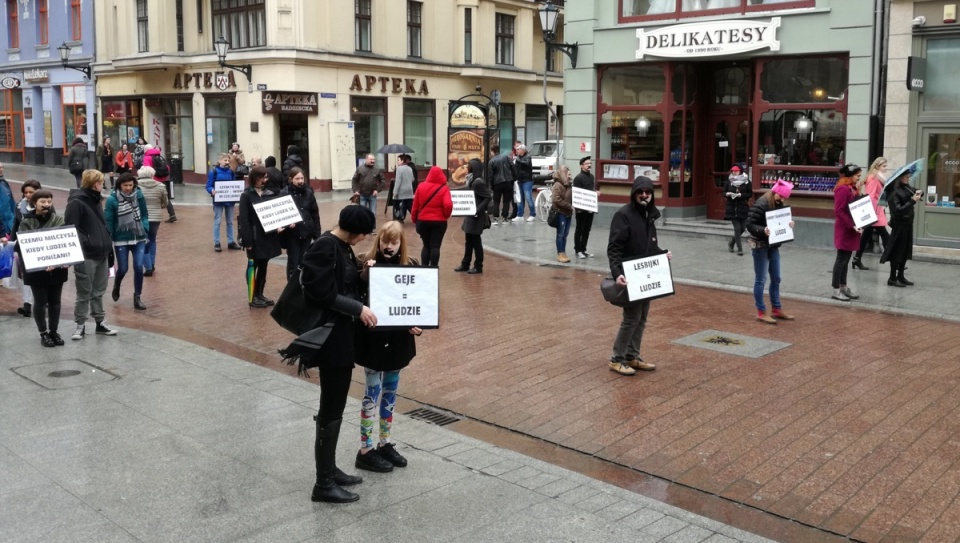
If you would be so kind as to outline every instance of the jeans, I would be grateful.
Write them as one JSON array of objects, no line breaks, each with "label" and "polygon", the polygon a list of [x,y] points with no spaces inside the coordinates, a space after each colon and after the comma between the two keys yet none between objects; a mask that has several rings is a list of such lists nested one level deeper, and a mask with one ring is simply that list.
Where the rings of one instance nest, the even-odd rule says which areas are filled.
[{"label": "jeans", "polygon": [[532,194],[533,184],[533,180],[529,181],[521,181],[519,184],[521,191],[521,199],[518,208],[517,216],[523,217],[524,205],[528,206],[530,217],[536,217],[535,202]]},{"label": "jeans", "polygon": [[586,253],[587,245],[594,217],[594,213],[587,211],[576,211],[576,222],[574,236],[574,251],[577,253]]},{"label": "jeans", "polygon": [[481,234],[475,234],[465,233],[465,244],[464,255],[461,263],[462,267],[469,268],[472,257],[474,260],[474,267],[479,270],[483,269],[484,254]]},{"label": "jeans", "polygon": [[142,293],[143,275],[143,265],[145,250],[145,242],[141,241],[133,245],[118,245],[115,247],[116,251],[117,270],[115,278],[115,284],[121,283],[129,268],[129,254],[133,253],[134,283],[134,294],[138,296]]},{"label": "jeans", "polygon": [[837,254],[833,269],[832,280],[832,285],[834,289],[838,289],[847,285],[847,277],[848,267],[853,251],[837,250]]},{"label": "jeans", "polygon": [[732,248],[735,244],[739,252],[742,252],[742,235],[745,229],[746,218],[736,218],[731,220],[734,229],[734,233],[733,237],[728,245]]},{"label": "jeans", "polygon": [[214,205],[213,240],[215,244],[220,244],[220,229],[221,219],[224,214],[226,215],[226,224],[227,240],[229,244],[235,244],[233,219],[234,215],[234,204],[228,204],[224,205]]},{"label": "jeans", "polygon": [[302,262],[304,254],[311,245],[311,239],[295,237],[292,236],[287,238],[287,265],[286,270],[288,280],[295,273]]},{"label": "jeans", "polygon": [[447,222],[443,221],[427,221],[421,220],[416,223],[416,230],[422,240],[421,265],[429,267],[438,267],[440,255],[440,250],[442,242],[447,226]]},{"label": "jeans", "polygon": [[637,304],[622,308],[622,320],[614,343],[611,361],[616,362],[621,362],[640,359],[639,352],[651,302],[647,299]]},{"label": "jeans", "polygon": [[83,173],[76,173],[72,175],[74,175],[76,183],[76,188],[81,188],[82,174]]},{"label": "jeans", "polygon": [[512,182],[503,182],[493,186],[492,214],[494,218],[501,217],[504,219],[509,219],[511,205],[513,198],[513,183]]},{"label": "jeans", "polygon": [[395,199],[393,204],[394,208],[393,215],[394,220],[397,220],[403,222],[411,210],[413,203],[413,199],[403,199],[397,200]]},{"label": "jeans", "polygon": [[[32,308],[34,318],[40,333],[48,332],[57,332],[60,319],[61,301],[62,290],[64,283],[58,283],[42,286],[24,286],[24,289],[31,290],[35,301]],[[49,313],[49,326],[47,320],[47,313]]]},{"label": "jeans", "polygon": [[373,430],[374,422],[379,406],[379,444],[383,445],[389,442],[399,380],[399,370],[381,372],[365,368],[365,392],[361,404],[361,416],[360,427],[362,448],[373,448]]},{"label": "jeans", "polygon": [[108,279],[108,260],[106,256],[98,260],[89,259],[74,266],[76,294],[75,302],[74,319],[78,325],[84,324],[88,315],[92,315],[95,321],[99,323],[103,321],[105,316],[102,299],[107,287]]},{"label": "jeans", "polygon": [[779,292],[779,287],[781,280],[779,247],[773,248],[768,247],[752,249],[755,273],[754,296],[757,310],[765,313],[764,294],[764,286],[767,273],[769,270],[770,280],[769,293],[772,307],[777,309],[781,308]]},{"label": "jeans", "polygon": [[360,195],[359,205],[366,208],[371,210],[375,215],[377,210],[377,196],[371,195],[366,196]]},{"label": "jeans", "polygon": [[149,224],[149,228],[148,237],[144,251],[143,268],[152,272],[155,268],[157,249],[157,236],[160,225],[160,221],[154,222],[150,221]]},{"label": "jeans", "polygon": [[557,211],[557,221],[556,248],[558,253],[565,253],[566,244],[571,220],[571,216]]}]

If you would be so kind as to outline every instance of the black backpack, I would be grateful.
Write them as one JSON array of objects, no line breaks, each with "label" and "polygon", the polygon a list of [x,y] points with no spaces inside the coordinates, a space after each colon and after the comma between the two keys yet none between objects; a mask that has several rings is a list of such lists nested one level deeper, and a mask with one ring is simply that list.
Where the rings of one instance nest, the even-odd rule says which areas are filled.
[{"label": "black backpack", "polygon": [[169,176],[169,167],[166,161],[162,155],[155,155],[152,162],[152,166],[155,171],[155,175],[160,178]]}]

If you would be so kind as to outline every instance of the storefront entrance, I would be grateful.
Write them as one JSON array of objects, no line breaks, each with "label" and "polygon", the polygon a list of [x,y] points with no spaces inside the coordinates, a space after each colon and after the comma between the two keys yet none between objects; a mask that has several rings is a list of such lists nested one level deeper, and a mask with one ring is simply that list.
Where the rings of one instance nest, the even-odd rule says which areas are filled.
[{"label": "storefront entrance", "polygon": [[714,114],[709,117],[708,125],[711,129],[703,131],[706,139],[700,147],[707,150],[707,167],[708,175],[700,181],[705,183],[704,191],[707,195],[708,206],[707,213],[709,219],[723,219],[725,212],[726,201],[724,188],[729,176],[730,168],[736,163],[746,172],[751,160],[748,151],[751,138],[750,129],[751,125],[748,112],[730,108],[727,114]]},{"label": "storefront entrance", "polygon": [[298,147],[305,171],[305,177],[309,179],[309,173],[310,169],[309,164],[308,115],[302,114],[279,114],[279,123],[280,152],[277,157],[278,167],[283,163],[287,155],[286,151],[289,145],[294,145]]}]

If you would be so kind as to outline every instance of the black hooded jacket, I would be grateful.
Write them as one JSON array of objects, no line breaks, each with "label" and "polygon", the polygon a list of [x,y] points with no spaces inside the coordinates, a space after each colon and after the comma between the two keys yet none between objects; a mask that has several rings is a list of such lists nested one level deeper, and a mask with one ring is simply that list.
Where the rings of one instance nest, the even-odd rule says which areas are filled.
[{"label": "black hooded jacket", "polygon": [[[282,175],[284,180],[289,179],[289,170],[294,167],[297,167],[303,169],[303,165],[300,153],[300,149],[296,146],[292,145],[288,147],[287,157],[282,164]],[[306,177],[306,172],[303,173]]]},{"label": "black hooded jacket", "polygon": [[76,226],[85,259],[90,260],[100,260],[108,258],[113,249],[113,242],[106,227],[102,204],[102,195],[94,189],[72,189],[69,194],[68,201],[64,214],[64,223]]},{"label": "black hooded jacket", "polygon": [[313,189],[306,184],[298,187],[290,183],[285,190],[293,199],[300,212],[303,222],[297,224],[292,228],[287,229],[282,233],[286,236],[294,238],[313,240],[320,236],[321,230],[318,206]]},{"label": "black hooded jacket", "polygon": [[[611,222],[607,252],[611,273],[614,278],[623,274],[623,262],[639,258],[648,257],[665,252],[658,246],[655,222],[661,215],[655,204],[652,179],[639,175],[634,181],[630,197],[631,201],[616,212]],[[636,193],[642,189],[651,190],[650,202],[642,206],[636,202]]]}]

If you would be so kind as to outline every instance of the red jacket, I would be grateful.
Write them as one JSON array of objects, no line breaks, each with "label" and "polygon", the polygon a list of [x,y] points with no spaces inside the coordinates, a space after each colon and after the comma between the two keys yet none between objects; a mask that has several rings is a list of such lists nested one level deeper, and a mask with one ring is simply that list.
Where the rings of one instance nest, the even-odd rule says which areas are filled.
[{"label": "red jacket", "polygon": [[439,221],[446,222],[452,214],[453,207],[452,199],[445,175],[439,167],[432,166],[425,180],[419,184],[415,193],[411,215],[412,220],[415,224],[418,220],[430,221]]}]

